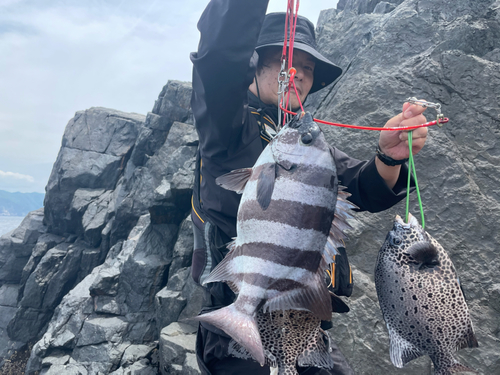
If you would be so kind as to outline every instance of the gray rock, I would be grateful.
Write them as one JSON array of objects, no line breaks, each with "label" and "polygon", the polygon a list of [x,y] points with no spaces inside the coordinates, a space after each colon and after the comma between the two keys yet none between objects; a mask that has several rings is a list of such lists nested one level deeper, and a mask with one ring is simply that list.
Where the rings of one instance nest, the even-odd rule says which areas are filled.
[{"label": "gray rock", "polygon": [[34,270],[42,258],[46,253],[50,249],[61,243],[65,240],[64,238],[50,233],[45,233],[40,236],[34,247],[30,257],[27,263],[23,269],[21,278],[20,283],[24,286],[27,280],[30,275]]},{"label": "gray rock", "polygon": [[[500,24],[498,2],[492,1],[469,2],[415,1],[402,2],[389,14],[376,14],[354,11],[358,2],[347,1],[343,12],[322,12],[318,38],[321,51],[344,69],[344,73],[338,82],[309,100],[308,105],[316,118],[367,126],[383,126],[386,120],[397,114],[406,98],[413,96],[441,103],[444,115],[450,118],[450,123],[441,128],[431,128],[426,146],[416,158],[416,167],[426,214],[426,228],[448,251],[458,271],[468,302],[480,348],[459,351],[457,355],[463,362],[485,374],[500,372],[500,359],[493,360],[498,329],[496,303],[490,301],[497,268],[493,260],[500,243],[499,233],[491,226],[499,221],[498,199],[500,106],[493,98],[500,97],[500,66],[491,52],[500,46]],[[347,247],[352,264],[366,276],[366,287],[359,287],[357,274],[354,281],[358,286],[350,300],[351,312],[334,318],[336,339],[357,373],[383,373],[395,370],[389,359],[385,325],[379,314],[377,304],[373,297],[372,277],[377,253],[396,214],[404,214],[404,202],[380,214],[357,214],[360,222],[352,232]],[[362,159],[372,157],[378,134],[324,126],[329,142],[350,155]],[[410,374],[430,373],[430,363],[426,357],[411,362],[404,372]],[[418,215],[416,200],[412,195],[410,211]],[[428,108],[426,114],[430,121],[435,114]],[[472,131],[470,119],[475,119]]]},{"label": "gray rock", "polygon": [[381,1],[383,2],[379,2],[375,7],[373,11],[373,13],[378,14],[385,14],[390,12],[395,9],[395,5],[387,2]]},{"label": "gray rock", "polygon": [[[35,334],[42,338],[33,347],[26,373],[137,374],[155,373],[158,360],[162,374],[199,374],[194,353],[195,327],[173,323],[198,314],[205,292],[188,276],[193,243],[189,213],[197,140],[190,109],[191,84],[168,81],[148,117],[97,108],[77,113],[66,129],[62,147],[48,184],[44,215],[34,213],[13,238],[12,232],[0,240],[0,358],[25,344],[8,337],[4,325],[15,339],[26,340]],[[318,45],[322,53],[345,70],[337,82],[308,98],[306,108],[318,118],[362,125],[382,126],[387,119],[398,113],[404,100],[411,95],[440,102],[450,123],[439,129],[431,127],[426,147],[415,159],[426,213],[427,230],[446,248],[454,261],[467,297],[480,348],[458,351],[459,359],[483,373],[500,373],[498,342],[500,301],[497,254],[500,243],[499,137],[500,59],[500,10],[497,0],[464,1],[394,0],[339,0],[337,8],[323,11],[317,24]],[[396,371],[388,356],[389,339],[378,305],[373,280],[373,269],[377,252],[396,214],[403,214],[403,203],[384,213],[358,213],[346,247],[354,270],[355,290],[348,302],[351,312],[333,317],[334,327],[330,331],[356,372],[364,375]],[[329,142],[352,156],[363,159],[372,157],[378,134],[328,127],[323,127]],[[427,357],[413,361],[402,371],[406,374],[431,374],[431,363]],[[412,196],[411,213],[419,211]],[[434,115],[430,108],[426,113],[431,119]]]},{"label": "gray rock", "polygon": [[44,215],[43,214],[43,208],[29,213],[21,223],[19,227],[0,238],[0,285],[7,283],[20,283],[23,269],[28,261],[35,245],[39,237],[46,232],[46,228],[43,224]]},{"label": "gray rock", "polygon": [[69,375],[90,375],[85,366],[80,364],[76,364],[60,365],[56,364],[41,371],[40,375],[58,375],[62,374]]},{"label": "gray rock", "polygon": [[179,269],[187,267],[191,265],[193,251],[194,241],[191,216],[188,215],[181,225],[179,231],[178,237],[173,250],[173,257],[172,262],[169,273],[172,275],[176,273]]},{"label": "gray rock", "polygon": [[182,293],[179,291],[173,291],[165,288],[156,294],[155,299],[156,320],[158,329],[160,330],[173,322],[177,321],[180,314],[184,307],[186,306],[187,302],[186,298],[182,297]]},{"label": "gray rock", "polygon": [[86,248],[83,244],[79,243],[70,244],[62,243],[46,252],[35,269],[31,274],[26,283],[23,296],[19,304],[20,308],[10,323],[7,328],[10,337],[15,340],[25,342],[41,336],[43,330],[51,317],[54,310],[68,291],[73,288],[81,271],[81,256]]},{"label": "gray rock", "polygon": [[54,353],[51,355],[46,357],[42,359],[42,364],[44,367],[57,366],[64,366],[68,363],[70,359],[70,355],[66,355],[62,352],[58,353]]},{"label": "gray rock", "polygon": [[62,216],[62,212],[69,213],[76,189],[114,189],[129,157],[136,140],[139,128],[143,125],[144,115],[130,114],[102,108],[92,108],[86,111],[77,112],[75,116],[67,125],[63,139],[62,146],[47,185],[45,201],[45,219],[51,232],[62,235],[66,232],[74,232],[76,228],[72,227],[71,215]]},{"label": "gray rock", "polygon": [[20,286],[16,284],[4,284],[4,285],[0,287],[0,306],[11,307],[17,307],[18,297]]},{"label": "gray rock", "polygon": [[127,367],[138,361],[142,359],[146,359],[147,357],[151,357],[152,353],[157,347],[157,343],[155,342],[148,345],[130,345],[124,352],[120,364],[121,367]]},{"label": "gray rock", "polygon": [[[160,343],[160,369],[162,374],[168,374],[173,373],[178,374],[183,373],[181,371],[191,371],[190,373],[196,374],[200,373],[196,362],[193,362],[193,357],[187,357],[187,354],[194,354],[196,335],[196,329],[188,325],[180,323],[173,323],[161,330]],[[185,364],[187,364],[187,368],[183,368]]]},{"label": "gray rock", "polygon": [[128,325],[126,321],[118,317],[95,317],[85,321],[81,329],[78,340],[76,344],[77,347],[100,344],[106,342],[118,343],[121,342]]}]

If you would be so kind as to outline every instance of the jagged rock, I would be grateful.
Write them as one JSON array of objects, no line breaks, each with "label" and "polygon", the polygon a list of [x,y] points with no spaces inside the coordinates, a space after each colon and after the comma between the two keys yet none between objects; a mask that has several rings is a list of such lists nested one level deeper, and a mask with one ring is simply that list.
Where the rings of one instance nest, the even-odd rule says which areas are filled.
[{"label": "jagged rock", "polygon": [[125,368],[120,368],[113,372],[109,375],[155,375],[158,373],[156,367],[152,366],[148,359],[142,359]]},{"label": "jagged rock", "polygon": [[23,269],[30,257],[34,247],[39,237],[46,232],[46,228],[43,224],[43,209],[39,209],[28,214],[19,227],[13,231],[8,233],[0,238],[0,285],[7,283],[20,283]]},{"label": "jagged rock", "polygon": [[383,14],[388,13],[395,9],[395,5],[387,2],[381,1],[383,2],[379,2],[375,7],[373,11],[373,13],[378,14]]},{"label": "jagged rock", "polygon": [[[154,306],[153,299],[157,291],[165,284],[174,244],[174,240],[177,234],[177,226],[170,224],[153,225],[150,221],[149,215],[145,215],[139,221],[127,240],[110,251],[106,260],[64,297],[62,302],[57,309],[46,333],[33,349],[27,370],[28,375],[42,369],[45,355],[56,350],[63,350],[70,356],[72,361],[84,363],[89,375],[94,373],[88,364],[92,357],[99,366],[99,371],[109,372],[117,370],[126,350],[132,344],[137,345],[155,340]],[[100,313],[109,314],[103,317]]]},{"label": "jagged rock", "polygon": [[147,345],[130,345],[125,351],[122,357],[120,364],[121,367],[128,367],[134,363],[151,356],[153,351],[158,347],[157,342]]},{"label": "jagged rock", "polygon": [[77,112],[74,118],[68,123],[63,137],[62,146],[48,182],[45,199],[45,221],[50,229],[51,233],[62,235],[67,232],[74,233],[77,228],[73,228],[70,208],[76,189],[109,190],[114,189],[129,157],[131,150],[135,143],[139,129],[143,125],[145,116],[136,114],[131,114],[103,108],[92,108],[88,110]]},{"label": "jagged rock", "polygon": [[[500,243],[500,233],[491,226],[499,221],[499,144],[499,102],[491,99],[500,96],[500,66],[494,51],[500,47],[500,9],[495,1],[470,2],[461,0],[451,3],[446,1],[406,0],[388,14],[367,14],[371,2],[347,1],[343,11],[325,11],[320,15],[318,42],[323,53],[344,69],[343,75],[337,83],[308,99],[308,107],[315,117],[344,123],[371,126],[383,126],[386,120],[397,114],[406,98],[413,96],[441,103],[443,112],[451,121],[442,128],[431,127],[425,148],[416,156],[416,166],[426,217],[426,228],[447,250],[456,267],[467,298],[480,348],[459,351],[457,355],[463,362],[485,374],[500,372],[500,359],[491,360],[497,351],[498,313],[491,301],[491,289],[498,269],[497,264],[483,259],[494,259]],[[349,301],[351,312],[335,318],[332,333],[357,373],[381,373],[395,371],[389,359],[389,343],[386,329],[374,297],[373,270],[377,253],[396,214],[404,214],[404,202],[381,214],[357,214],[358,222],[346,247],[352,263],[360,272],[353,277],[357,287]],[[379,134],[323,126],[329,142],[354,157],[365,159],[373,156]],[[408,374],[430,373],[431,365],[426,357],[412,362],[403,370]],[[416,199],[412,196],[410,211],[418,215]],[[429,108],[425,113],[430,121],[437,114]],[[364,285],[359,284],[360,273],[366,276]],[[355,7],[361,4],[366,13]]]},{"label": "jagged rock", "polygon": [[179,269],[191,266],[192,256],[194,247],[194,238],[193,233],[191,216],[188,215],[181,225],[179,231],[179,235],[173,250],[173,257],[171,266],[169,271],[171,275],[175,274]]},{"label": "jagged rock", "polygon": [[85,321],[81,329],[76,345],[77,347],[100,344],[106,342],[116,343],[121,342],[125,332],[126,332],[128,325],[126,321],[118,317],[95,317]]},{"label": "jagged rock", "polygon": [[[158,372],[173,374],[199,374],[194,353],[195,327],[172,323],[198,314],[205,292],[188,276],[193,243],[189,214],[197,138],[189,106],[191,84],[171,81],[164,88],[148,117],[98,108],[78,112],[66,128],[63,144],[48,184],[44,213],[35,210],[15,232],[0,238],[0,361],[34,337],[42,337],[33,347],[26,374],[146,374]],[[459,351],[460,360],[486,374],[499,373],[498,343],[500,300],[497,254],[500,243],[499,137],[500,57],[500,11],[498,0],[458,1],[432,0],[339,0],[337,8],[323,11],[317,24],[318,42],[321,52],[345,70],[338,82],[308,98],[307,108],[317,118],[361,125],[382,126],[387,119],[398,113],[404,100],[411,95],[442,103],[444,113],[451,121],[441,129],[431,128],[426,148],[415,158],[426,215],[427,230],[446,248],[454,261],[467,297],[480,348]],[[355,290],[348,302],[352,311],[334,317],[331,333],[358,374],[375,374],[396,371],[390,360],[388,336],[378,305],[372,276],[376,255],[396,213],[403,214],[403,204],[380,214],[359,213],[346,247],[354,270]],[[360,160],[372,157],[378,134],[323,126],[329,142]],[[401,371],[407,374],[431,373],[429,358],[418,358]],[[412,213],[419,211],[415,203],[411,204]],[[429,119],[436,115],[428,108]]]},{"label": "jagged rock", "polygon": [[156,102],[152,112],[148,113],[145,124],[140,133],[131,156],[131,160],[136,167],[143,166],[150,157],[154,155],[159,148],[163,145],[170,129],[170,128],[175,121],[193,124],[192,115],[190,109],[191,91],[191,84],[187,82],[173,81],[171,80],[165,85]]},{"label": "jagged rock", "polygon": [[162,374],[189,374],[195,375],[200,374],[195,357],[193,359],[196,337],[196,329],[189,325],[178,323],[173,323],[161,330],[160,343],[160,369]]},{"label": "jagged rock", "polygon": [[[123,232],[128,232],[139,216],[147,212],[151,213],[151,219],[154,224],[169,223],[174,223],[178,225],[186,217],[189,210],[189,202],[191,195],[191,188],[194,180],[191,173],[194,163],[197,146],[197,134],[193,125],[177,122],[173,122],[165,142],[157,152],[141,167],[136,168],[131,162],[127,165],[124,181],[120,184],[118,194],[119,200],[116,211],[116,224],[112,230],[114,238],[119,238],[123,236]],[[183,174],[190,175],[190,180],[183,179],[181,171],[187,168],[189,171]]]},{"label": "jagged rock", "polygon": [[155,298],[156,308],[156,315],[157,327],[160,331],[165,327],[169,325],[173,322],[180,321],[196,326],[195,322],[184,321],[195,316],[201,311],[202,304],[205,298],[205,292],[199,285],[195,284],[190,275],[190,267],[181,269],[170,277],[167,286],[158,293]]},{"label": "jagged rock", "polygon": [[15,315],[17,311],[17,299],[20,286],[15,284],[14,285],[6,284],[0,287],[0,368],[3,364],[4,359],[9,357],[16,351],[20,349],[24,346],[24,342],[16,342],[9,339],[6,329],[10,321]]},{"label": "jagged rock", "polygon": [[46,252],[64,241],[64,238],[50,233],[45,233],[40,236],[35,246],[27,263],[23,269],[20,284],[24,286],[27,280],[30,275],[35,269]]}]

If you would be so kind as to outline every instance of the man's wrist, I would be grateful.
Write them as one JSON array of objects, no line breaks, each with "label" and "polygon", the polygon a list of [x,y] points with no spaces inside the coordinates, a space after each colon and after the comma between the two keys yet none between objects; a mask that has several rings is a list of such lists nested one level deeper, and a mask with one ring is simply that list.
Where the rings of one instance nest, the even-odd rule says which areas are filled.
[{"label": "man's wrist", "polygon": [[377,144],[376,155],[380,161],[384,164],[388,166],[395,166],[404,164],[409,160],[408,158],[399,160],[396,160],[387,155],[383,153],[380,147],[381,146]]}]

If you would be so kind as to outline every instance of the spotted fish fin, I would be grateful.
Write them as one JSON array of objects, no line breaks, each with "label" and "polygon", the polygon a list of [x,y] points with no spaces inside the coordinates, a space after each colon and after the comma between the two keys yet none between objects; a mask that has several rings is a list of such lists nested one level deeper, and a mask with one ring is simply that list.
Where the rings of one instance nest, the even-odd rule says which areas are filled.
[{"label": "spotted fish fin", "polygon": [[335,256],[339,254],[337,248],[345,245],[343,241],[349,237],[343,232],[347,229],[352,229],[351,225],[346,220],[354,217],[348,212],[357,207],[346,199],[351,195],[343,189],[346,187],[340,186],[337,197],[336,213],[332,223],[323,254],[325,261],[329,264],[335,262]]},{"label": "spotted fish fin", "polygon": [[269,164],[263,165],[262,169],[258,178],[257,187],[257,200],[262,209],[265,210],[267,209],[271,201],[272,195],[274,188],[276,177],[276,163],[271,163]]},{"label": "spotted fish fin", "polygon": [[434,375],[444,375],[463,374],[472,375],[470,374],[475,374],[479,375],[479,373],[473,369],[467,366],[463,365],[459,363],[455,363],[450,366],[447,367],[435,368]]},{"label": "spotted fish fin", "polygon": [[254,359],[262,365],[265,363],[265,356],[256,320],[254,315],[249,315],[237,309],[234,303],[223,308],[204,314],[196,316],[195,320],[206,322],[213,325],[222,330],[240,344],[247,349]]},{"label": "spotted fish fin", "polygon": [[432,242],[428,241],[420,241],[413,244],[408,248],[407,253],[416,261],[422,264],[422,266],[427,266],[431,267],[435,266],[439,264],[439,252],[436,246]]},{"label": "spotted fish fin", "polygon": [[388,329],[390,338],[390,357],[392,362],[396,367],[401,368],[405,366],[410,361],[424,355],[419,349],[409,342],[403,338],[393,329],[388,325]]},{"label": "spotted fish fin", "polygon": [[468,332],[459,340],[458,339],[456,351],[457,349],[457,351],[461,349],[468,348],[475,348],[479,346],[477,339],[473,330],[472,324],[469,322]]},{"label": "spotted fish fin", "polygon": [[319,331],[313,331],[307,341],[307,346],[301,354],[297,357],[297,362],[300,367],[315,367],[329,369],[333,369],[335,364],[331,355],[330,354],[331,349],[330,338],[328,333],[320,329]]},{"label": "spotted fish fin", "polygon": [[252,174],[252,168],[244,168],[242,169],[238,169],[230,172],[221,176],[217,177],[215,181],[217,185],[221,186],[225,189],[234,191],[241,195],[246,185]]},{"label": "spotted fish fin", "polygon": [[263,307],[264,312],[280,310],[306,310],[311,312],[319,318],[323,320],[330,320],[332,316],[332,311],[331,300],[329,292],[324,281],[324,267],[319,267],[318,271],[315,275],[313,282],[303,288],[291,290],[287,292],[281,293],[276,297],[267,300]]}]

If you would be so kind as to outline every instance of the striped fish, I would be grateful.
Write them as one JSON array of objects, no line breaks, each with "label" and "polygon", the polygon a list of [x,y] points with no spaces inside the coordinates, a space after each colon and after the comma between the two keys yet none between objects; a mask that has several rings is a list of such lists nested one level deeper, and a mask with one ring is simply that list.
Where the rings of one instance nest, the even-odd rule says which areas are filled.
[{"label": "striped fish", "polygon": [[[279,359],[271,358],[272,348],[266,348],[262,340],[257,320],[258,314],[295,310],[309,312],[316,320],[318,330],[320,320],[330,320],[332,312],[331,294],[325,283],[325,271],[328,263],[333,263],[345,229],[349,228],[346,219],[351,217],[348,211],[354,206],[345,200],[349,195],[339,189],[333,150],[326,141],[320,128],[308,113],[301,118],[296,117],[280,131],[264,150],[253,167],[234,171],[220,177],[216,180],[219,185],[242,194],[237,217],[237,236],[229,247],[229,252],[220,264],[214,269],[205,282],[226,282],[237,295],[235,302],[227,307],[196,317],[223,330],[250,353],[252,357],[262,365],[266,363],[284,367]],[[333,364],[328,359],[313,361],[311,357],[303,354],[299,363],[331,368]],[[295,343],[298,347],[283,349],[299,353],[307,349],[307,342]],[[324,347],[316,357],[328,358],[328,348]],[[294,365],[287,373],[296,373]],[[303,341],[309,339],[306,334]]]}]

